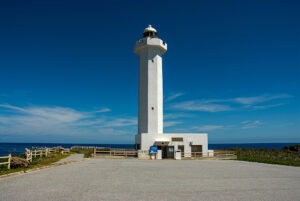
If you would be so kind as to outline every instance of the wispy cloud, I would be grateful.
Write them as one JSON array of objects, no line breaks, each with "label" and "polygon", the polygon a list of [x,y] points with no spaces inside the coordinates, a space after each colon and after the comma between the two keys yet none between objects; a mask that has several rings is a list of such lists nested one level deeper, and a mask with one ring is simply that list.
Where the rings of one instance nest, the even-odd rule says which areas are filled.
[{"label": "wispy cloud", "polygon": [[252,105],[267,102],[273,100],[279,99],[283,99],[292,97],[292,96],[285,94],[281,94],[279,95],[266,95],[251,97],[240,97],[232,99],[230,99],[234,102],[235,102],[246,105]]},{"label": "wispy cloud", "polygon": [[192,114],[180,113],[166,113],[168,114],[164,114],[164,120],[176,119],[181,118],[191,117],[193,116]]},{"label": "wispy cloud", "polygon": [[91,113],[102,113],[109,112],[112,110],[108,108],[102,108],[102,109],[90,112]]},{"label": "wispy cloud", "polygon": [[[101,110],[89,112],[75,110],[75,109],[63,107],[46,107],[40,106],[20,107],[7,104],[0,104],[0,108],[4,113],[0,114],[0,135],[15,134],[46,135],[94,135],[96,132],[100,135],[110,133],[114,130],[116,134],[126,133],[126,128],[136,125],[137,123],[136,117],[111,117],[102,115],[102,113],[110,111],[107,107]],[[105,133],[101,132],[105,131]]]},{"label": "wispy cloud", "polygon": [[223,129],[225,127],[221,125],[205,125],[203,126],[198,126],[192,127],[193,130],[206,131],[211,131],[219,129]]},{"label": "wispy cloud", "polygon": [[167,121],[165,122],[164,123],[164,127],[167,128],[165,127],[170,127],[183,123],[179,121]]},{"label": "wispy cloud", "polygon": [[264,123],[260,122],[262,121],[257,120],[253,121],[248,120],[246,121],[241,122],[242,126],[242,127],[240,128],[245,129],[255,128]]},{"label": "wispy cloud", "polygon": [[111,120],[107,121],[98,127],[121,127],[128,126],[137,125],[137,118],[133,118],[131,117],[129,118],[115,118]]},{"label": "wispy cloud", "polygon": [[178,92],[179,93],[174,93],[169,96],[165,99],[166,102],[171,101],[179,97],[184,95],[184,93]]},{"label": "wispy cloud", "polygon": [[250,107],[254,110],[261,110],[270,108],[277,107],[284,105],[286,103],[279,103],[277,104],[262,105],[256,105]]},{"label": "wispy cloud", "polygon": [[172,109],[184,110],[189,111],[197,111],[212,112],[216,112],[229,111],[233,109],[228,105],[226,105],[210,103],[207,101],[186,101],[184,102],[176,103],[171,106]]},{"label": "wispy cloud", "polygon": [[286,104],[283,102],[278,102],[279,100],[291,98],[293,97],[291,95],[283,94],[277,95],[265,95],[250,97],[241,97],[226,99],[215,99],[201,100],[187,101],[174,103],[168,108],[172,109],[188,111],[193,111],[214,112],[220,112],[238,110],[260,110],[280,106]]}]

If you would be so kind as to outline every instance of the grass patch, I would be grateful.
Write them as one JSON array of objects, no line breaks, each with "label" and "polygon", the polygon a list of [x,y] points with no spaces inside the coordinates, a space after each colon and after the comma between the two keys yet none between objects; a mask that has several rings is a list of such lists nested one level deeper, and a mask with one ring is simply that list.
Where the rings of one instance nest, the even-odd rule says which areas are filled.
[{"label": "grass patch", "polygon": [[[7,166],[1,165],[0,168],[0,175],[8,174],[10,173],[22,171],[26,172],[27,170],[40,167],[46,166],[54,163],[60,160],[69,156],[71,154],[62,154],[56,153],[58,154],[49,154],[48,157],[42,156],[44,157],[33,157],[33,159],[28,168],[12,168],[9,170],[8,171]],[[13,157],[25,158],[25,155],[23,154],[19,154],[21,155],[14,155]],[[5,162],[8,160],[6,159],[0,159],[0,164],[1,162]]]},{"label": "grass patch", "polygon": [[259,149],[245,148],[231,148],[228,150],[235,151],[237,156],[237,160],[265,163],[272,164],[276,164],[294,166],[300,166],[300,145],[291,145],[293,146],[289,146],[282,148],[284,149],[275,149],[269,150],[266,148]]},{"label": "grass patch", "polygon": [[[92,155],[94,151],[94,148],[90,148],[86,149],[76,148],[78,149],[72,149],[72,152],[75,153],[84,154],[84,158],[90,158]],[[97,148],[97,151],[109,151],[112,149],[108,148]]]},{"label": "grass patch", "polygon": [[90,158],[91,154],[93,153],[93,149],[78,149],[76,150],[72,150],[73,153],[84,154],[84,158]]}]

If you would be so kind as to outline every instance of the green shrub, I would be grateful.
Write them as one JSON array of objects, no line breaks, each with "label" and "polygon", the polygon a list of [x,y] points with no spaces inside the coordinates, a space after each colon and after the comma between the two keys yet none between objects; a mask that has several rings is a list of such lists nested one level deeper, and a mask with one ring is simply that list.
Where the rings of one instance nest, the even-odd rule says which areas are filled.
[{"label": "green shrub", "polygon": [[284,149],[277,149],[269,150],[266,148],[257,149],[249,148],[231,148],[228,150],[235,151],[237,155],[237,160],[251,161],[258,162],[277,164],[288,165],[296,166],[300,166],[300,145],[291,145],[293,146],[289,146],[282,148]]}]

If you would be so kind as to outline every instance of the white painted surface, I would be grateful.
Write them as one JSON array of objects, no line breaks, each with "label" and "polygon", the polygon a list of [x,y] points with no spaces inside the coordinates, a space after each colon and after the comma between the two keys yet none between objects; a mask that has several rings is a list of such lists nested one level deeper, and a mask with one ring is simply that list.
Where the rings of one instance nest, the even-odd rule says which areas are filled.
[{"label": "white painted surface", "polygon": [[[140,144],[140,150],[147,151],[149,150],[151,146],[164,141],[175,148],[174,152],[178,150],[178,145],[184,145],[184,153],[191,153],[191,144],[196,145],[202,145],[202,152],[208,152],[208,143],[207,134],[191,134],[177,133],[163,134],[163,86],[162,63],[162,56],[167,50],[167,44],[157,37],[144,37],[136,42],[134,52],[139,55],[139,87],[138,94],[139,92],[138,107],[138,133],[135,138],[136,144]],[[184,142],[172,142],[172,137],[182,137]],[[158,32],[153,27],[149,26],[143,32]]]},{"label": "white painted surface", "polygon": [[[149,150],[151,146],[155,145],[156,142],[163,142],[166,144],[164,145],[174,146],[174,151],[178,151],[178,145],[184,145],[184,153],[186,154],[190,154],[191,152],[191,144],[194,145],[202,145],[202,152],[207,153],[208,151],[208,135],[205,133],[201,134],[193,133],[166,133],[162,134],[140,134],[136,135],[136,143],[141,145],[141,150]],[[183,142],[172,142],[172,137],[181,137],[183,138]],[[186,155],[187,158],[191,155]]]},{"label": "white painted surface", "polygon": [[175,154],[175,159],[177,160],[181,160],[181,151],[176,151]]},{"label": "white painted surface", "polygon": [[162,42],[159,38],[152,38],[149,37],[140,39],[136,44],[134,52],[139,55],[139,81],[138,122],[138,133],[163,133],[163,97],[162,64],[162,55],[167,51],[167,45]]},{"label": "white painted surface", "polygon": [[162,158],[162,150],[157,150],[157,160],[161,160]]}]

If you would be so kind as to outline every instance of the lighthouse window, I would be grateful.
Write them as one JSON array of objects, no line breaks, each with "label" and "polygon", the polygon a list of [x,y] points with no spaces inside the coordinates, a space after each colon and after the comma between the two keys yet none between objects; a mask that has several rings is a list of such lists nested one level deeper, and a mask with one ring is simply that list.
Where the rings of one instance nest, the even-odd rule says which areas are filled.
[{"label": "lighthouse window", "polygon": [[152,110],[154,110],[154,107],[152,107]]},{"label": "lighthouse window", "polygon": [[151,61],[154,63],[154,60]]}]

